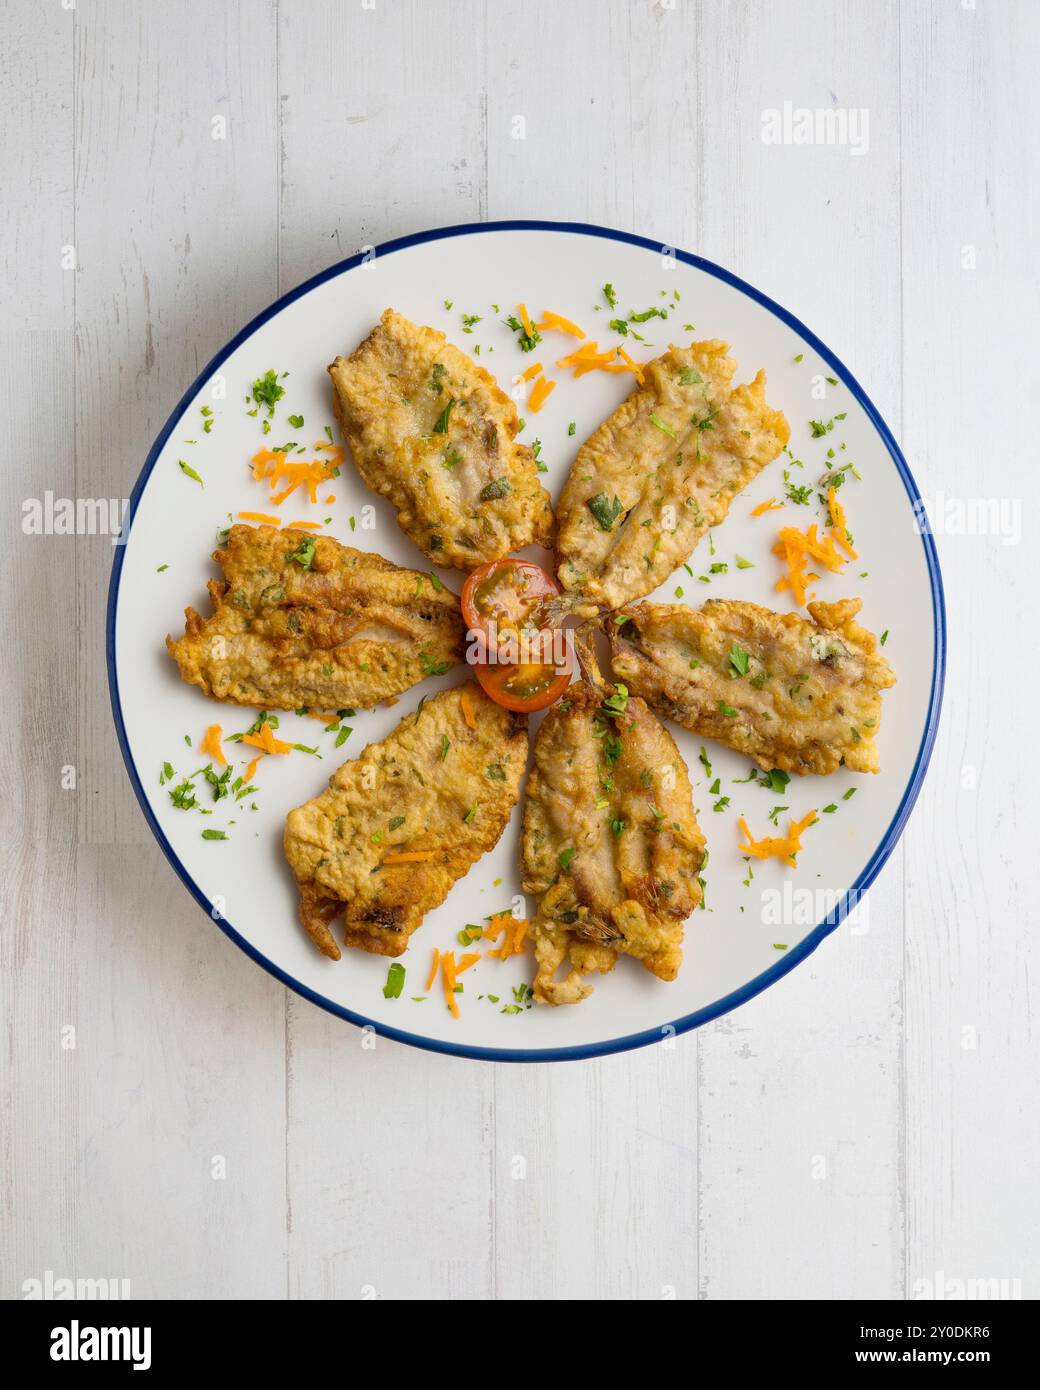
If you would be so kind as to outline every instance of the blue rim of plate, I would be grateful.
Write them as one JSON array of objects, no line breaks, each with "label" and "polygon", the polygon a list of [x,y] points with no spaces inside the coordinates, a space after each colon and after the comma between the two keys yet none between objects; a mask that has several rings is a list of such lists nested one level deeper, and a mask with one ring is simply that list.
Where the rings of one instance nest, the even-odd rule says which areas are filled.
[{"label": "blue rim of plate", "polygon": [[524,219],[450,226],[397,238],[336,263],[283,295],[250,321],[211,360],[181,398],[153,444],[130,497],[122,534],[125,542],[116,547],[107,605],[106,650],[111,703],[119,744],[130,780],[148,825],[170,863],[197,903],[233,942],[266,971],[302,997],[337,1016],[393,1040],[435,1052],[479,1060],[510,1062],[573,1061],[633,1050],[700,1027],[755,997],[805,960],[844,919],[850,907],[871,884],[894,849],[919,794],[936,737],[945,676],[947,638],[944,593],[935,545],[926,523],[920,526],[932,596],[934,659],[927,717],[911,776],[893,819],[862,873],[834,910],[802,941],[774,965],[728,995],[684,1017],[641,1032],[596,1043],[548,1049],[489,1048],[450,1043],[380,1024],[306,987],[265,956],[220,915],[194,882],[168,841],[149,804],[127,741],[115,663],[115,627],[124,552],[140,497],[169,436],[199,390],[229,356],[271,317],[312,289],[357,267],[362,261],[440,239],[502,231],[547,231],[604,238],[667,254],[728,284],[764,307],[795,332],[832,367],[869,418],[891,456],[917,515],[924,517],[923,504],[913,476],[889,428],[855,377],[835,354],[794,315],[736,275],[710,261],[652,239],[591,224]]}]

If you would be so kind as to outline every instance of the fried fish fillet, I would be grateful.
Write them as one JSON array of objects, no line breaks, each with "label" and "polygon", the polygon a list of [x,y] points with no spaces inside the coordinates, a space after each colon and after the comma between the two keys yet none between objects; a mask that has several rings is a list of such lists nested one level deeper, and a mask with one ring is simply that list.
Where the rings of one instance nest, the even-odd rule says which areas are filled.
[{"label": "fried fish fillet", "polygon": [[790,433],[786,418],[765,402],[765,374],[761,370],[750,384],[730,388],[736,365],[723,341],[712,340],[670,349],[643,367],[645,380],[580,448],[557,506],[557,568],[562,587],[572,596],[569,608],[583,617],[614,609],[650,593],[689,557],[701,536],[725,518],[731,502],[786,445]]},{"label": "fried fish fillet", "polygon": [[388,738],[369,747],[334,773],[325,793],[288,813],[284,839],[285,852],[300,889],[300,921],[320,950],[335,960],[341,956],[329,924],[341,915],[346,946],[388,956],[399,956],[427,912],[442,902],[455,881],[498,841],[517,801],[528,750],[526,719],[495,704],[473,683],[440,693],[406,718]]},{"label": "fried fish fillet", "polygon": [[[533,933],[537,966],[533,990],[538,1001],[553,1004],[578,1002],[592,991],[582,977],[592,971],[609,972],[620,954],[632,955],[661,980],[674,980],[682,958],[683,923],[701,899],[700,873],[706,844],[696,821],[687,769],[671,737],[642,700],[583,682],[570,686],[563,701],[549,709],[537,735],[525,803],[522,846],[523,888],[539,898]],[[570,970],[564,980],[556,980],[557,969],[569,959]]]},{"label": "fried fish fillet", "polygon": [[383,558],[301,530],[235,525],[229,531],[226,548],[213,552],[224,578],[208,585],[215,612],[207,619],[188,607],[184,638],[165,640],[185,679],[216,699],[265,709],[368,707],[405,690],[430,675],[444,672],[463,655],[465,628],[457,597],[428,575],[399,567]]},{"label": "fried fish fillet", "polygon": [[328,370],[334,386],[334,406],[355,462],[365,482],[395,505],[400,526],[422,551],[440,565],[468,570],[532,543],[547,544],[552,526],[551,501],[540,483],[532,451],[516,441],[518,418],[514,402],[499,389],[493,377],[431,327],[420,327],[388,308],[375,328],[349,358],[337,357]]},{"label": "fried fish fillet", "polygon": [[794,774],[831,773],[842,764],[853,771],[878,772],[879,760],[875,738],[881,718],[880,692],[896,683],[893,670],[878,650],[874,635],[855,622],[862,601],[851,598],[837,603],[810,602],[811,622],[794,613],[777,613],[749,602],[714,600],[696,611],[683,606],[641,603],[628,610],[629,622],[608,624],[615,678],[647,700],[659,712],[698,735],[712,738],[753,759],[763,770],[778,768]]}]

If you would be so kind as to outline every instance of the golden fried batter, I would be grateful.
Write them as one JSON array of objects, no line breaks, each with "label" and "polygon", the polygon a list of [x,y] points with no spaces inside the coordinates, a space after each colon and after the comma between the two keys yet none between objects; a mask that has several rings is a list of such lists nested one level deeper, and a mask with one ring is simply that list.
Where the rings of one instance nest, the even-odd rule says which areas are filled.
[{"label": "golden fried batter", "polygon": [[630,622],[608,624],[615,677],[648,701],[655,709],[696,734],[714,739],[751,758],[764,770],[778,768],[791,773],[830,773],[842,765],[854,771],[877,772],[880,763],[875,739],[881,716],[880,691],[895,684],[894,672],[878,651],[874,635],[854,622],[862,601],[852,598],[836,603],[810,602],[811,622],[794,613],[780,614],[748,602],[720,600],[707,602],[699,612],[683,606],[642,603],[628,610]]},{"label": "golden fried batter", "polygon": [[[331,777],[328,790],[287,815],[284,849],[300,890],[300,921],[323,954],[339,960],[340,950],[329,927],[334,918],[343,916],[345,945],[388,956],[401,955],[427,911],[441,903],[452,886],[480,856],[496,844],[517,801],[528,752],[526,718],[495,705],[475,684],[468,684],[438,694],[405,719],[385,741],[368,746],[357,760],[347,762]],[[388,855],[415,856],[396,863],[385,861]],[[466,718],[466,700],[473,720]]]},{"label": "golden fried batter", "polygon": [[736,365],[723,342],[712,340],[670,350],[644,366],[645,381],[593,434],[580,449],[557,506],[557,570],[562,586],[572,595],[571,610],[586,617],[621,606],[651,592],[689,557],[701,536],[725,518],[732,500],[786,445],[790,432],[784,415],[765,404],[765,374],[761,370],[750,384],[730,389]]},{"label": "golden fried batter", "polygon": [[184,638],[165,640],[185,679],[215,699],[268,709],[368,707],[450,667],[462,656],[465,629],[456,595],[418,571],[400,568],[378,555],[349,548],[332,539],[300,530],[234,525],[224,548],[213,553],[224,578],[208,585],[215,612],[207,620],[188,607]]},{"label": "golden fried batter", "polygon": [[[687,769],[670,735],[640,699],[627,697],[623,690],[575,683],[545,717],[534,744],[534,764],[527,784],[522,843],[523,888],[539,898],[533,934],[537,964],[534,992],[540,1002],[559,1004],[581,1001],[591,990],[581,977],[591,971],[611,971],[620,953],[632,955],[661,980],[674,980],[682,958],[683,923],[702,898],[698,878],[706,844],[696,821]],[[555,971],[569,958],[568,977],[558,982]]]},{"label": "golden fried batter", "polygon": [[551,499],[540,483],[532,451],[515,440],[519,421],[513,401],[499,389],[493,377],[431,327],[420,327],[388,308],[377,326],[348,359],[338,356],[328,369],[335,389],[334,406],[355,462],[366,483],[393,503],[400,526],[422,551],[440,565],[469,570],[534,542],[547,544],[552,525]]}]

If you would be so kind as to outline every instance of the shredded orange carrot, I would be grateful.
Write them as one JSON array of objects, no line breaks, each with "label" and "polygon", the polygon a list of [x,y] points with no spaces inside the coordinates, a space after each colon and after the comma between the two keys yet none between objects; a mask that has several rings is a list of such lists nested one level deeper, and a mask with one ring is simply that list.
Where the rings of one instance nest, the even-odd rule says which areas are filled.
[{"label": "shredded orange carrot", "polygon": [[504,931],[505,935],[501,946],[496,950],[488,951],[487,956],[503,960],[520,952],[530,924],[526,919],[514,918],[509,911],[492,917],[482,934],[485,939],[496,941]]},{"label": "shredded orange carrot", "polygon": [[462,956],[457,964],[456,975],[461,974],[481,959],[479,953],[467,953]]},{"label": "shredded orange carrot", "polygon": [[781,510],[783,504],[776,501],[775,497],[771,497],[756,507],[749,513],[753,517],[757,517],[773,510]]},{"label": "shredded orange carrot", "polygon": [[578,349],[556,362],[556,367],[573,369],[576,377],[587,371],[608,366],[615,360],[615,354],[612,350],[600,352],[596,340],[585,343]]},{"label": "shredded orange carrot", "polygon": [[404,851],[387,854],[382,861],[383,865],[396,865],[408,863],[428,862],[435,857],[435,851]]},{"label": "shredded orange carrot", "polygon": [[425,986],[426,992],[430,991],[436,978],[440,963],[440,956],[438,948],[434,948],[431,968],[430,973]]},{"label": "shredded orange carrot", "polygon": [[247,784],[251,782],[256,773],[257,766],[264,755],[259,753],[248,765],[243,775],[243,784]]},{"label": "shredded orange carrot", "polygon": [[326,496],[325,500],[326,504],[334,503],[336,499],[334,494]]},{"label": "shredded orange carrot", "polygon": [[459,1018],[459,1011],[454,991],[457,980],[457,973],[456,964],[453,952],[443,952],[441,959],[441,969],[445,998],[453,1017]]},{"label": "shredded orange carrot", "polygon": [[287,523],[287,527],[298,529],[312,529],[321,530],[321,525],[315,521],[300,520]]},{"label": "shredded orange carrot", "polygon": [[801,850],[800,835],[818,819],[814,808],[800,822],[789,821],[788,833],[786,837],[767,837],[756,841],[752,836],[744,817],[740,817],[738,823],[741,833],[746,837],[748,844],[738,844],[739,853],[760,859],[781,858],[791,867],[796,867],[795,855]]},{"label": "shredded orange carrot", "polygon": [[227,760],[223,752],[221,744],[222,726],[215,724],[208,727],[205,737],[199,745],[200,752],[206,754],[223,766],[227,766]]},{"label": "shredded orange carrot", "polygon": [[527,339],[533,337],[533,328],[525,305],[521,302],[518,306],[518,314]]},{"label": "shredded orange carrot", "polygon": [[857,552],[852,548],[848,538],[848,532],[845,513],[842,505],[837,499],[835,489],[832,485],[827,491],[828,507],[831,519],[831,528],[834,533],[834,538],[837,543],[846,553],[849,559],[854,560],[858,558]]},{"label": "shredded orange carrot", "polygon": [[530,924],[526,919],[514,919],[506,928],[506,936],[498,950],[488,952],[489,956],[504,960],[513,955],[520,953]]},{"label": "shredded orange carrot", "polygon": [[260,727],[257,733],[244,735],[242,742],[269,754],[286,754],[292,751],[292,745],[275,737],[271,725],[265,721]]},{"label": "shredded orange carrot", "polygon": [[313,711],[309,711],[309,717],[315,719],[328,725],[338,722],[340,715],[333,713],[324,713]]},{"label": "shredded orange carrot", "polygon": [[278,494],[272,495],[271,500],[274,505],[280,505],[299,487],[302,480],[298,480]]},{"label": "shredded orange carrot", "polygon": [[268,524],[276,527],[280,526],[281,522],[279,517],[252,511],[243,511],[238,513],[239,519],[247,521],[254,521],[263,524]]},{"label": "shredded orange carrot", "polygon": [[819,562],[830,572],[840,573],[847,558],[839,552],[832,536],[818,537],[816,522],[803,532],[791,527],[781,529],[772,551],[787,564],[788,574],[780,578],[775,586],[778,591],[789,590],[799,607],[805,603],[805,590],[809,580],[816,579],[818,575],[807,573],[807,560],[811,558]]},{"label": "shredded orange carrot", "polygon": [[574,323],[566,318],[552,311],[544,310],[542,322],[537,325],[539,330],[552,330],[559,331],[582,340],[587,336],[584,331]]},{"label": "shredded orange carrot", "polygon": [[[343,463],[342,447],[325,442],[314,445],[330,457],[302,462],[289,457],[286,451],[261,448],[252,459],[252,475],[255,481],[267,481],[271,492],[271,500],[274,505],[280,505],[301,485],[306,487],[310,502],[317,503],[317,485],[329,480]],[[278,490],[283,480],[289,485]]]},{"label": "shredded orange carrot", "polygon": [[630,370],[635,377],[639,385],[643,385],[645,381],[644,375],[639,365],[634,362],[625,349],[619,346],[617,351],[624,362],[627,370]]},{"label": "shredded orange carrot", "polygon": [[542,363],[538,362],[532,364],[527,370],[520,374],[518,380],[526,382],[531,380],[542,372],[543,368]]},{"label": "shredded orange carrot", "polygon": [[262,447],[252,459],[253,475],[254,481],[264,478],[268,463],[277,463],[279,455],[275,452]]},{"label": "shredded orange carrot", "polygon": [[482,930],[482,939],[496,941],[506,927],[508,922],[512,920],[511,913],[504,913],[490,919],[487,926]]},{"label": "shredded orange carrot", "polygon": [[528,398],[528,408],[534,413],[539,412],[546,400],[555,388],[556,382],[543,376],[538,378]]},{"label": "shredded orange carrot", "polygon": [[460,696],[460,701],[465,723],[470,730],[477,730],[477,724],[469,692],[463,687]]}]

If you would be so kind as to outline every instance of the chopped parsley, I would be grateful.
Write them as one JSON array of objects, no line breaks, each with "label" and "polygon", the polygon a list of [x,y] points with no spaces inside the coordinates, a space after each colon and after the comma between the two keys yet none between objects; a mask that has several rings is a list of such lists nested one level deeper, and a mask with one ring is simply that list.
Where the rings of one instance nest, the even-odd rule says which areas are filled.
[{"label": "chopped parsley", "polygon": [[203,480],[195,470],[183,460],[178,460],[178,465],[181,471],[187,476],[197,482],[200,486],[204,488]]},{"label": "chopped parsley", "polygon": [[434,426],[434,433],[441,434],[447,434],[450,419],[452,411],[457,403],[455,398],[450,398],[447,404],[440,414]]},{"label": "chopped parsley", "polygon": [[479,493],[479,501],[486,502],[501,499],[511,491],[510,483],[507,477],[501,476],[486,484]]},{"label": "chopped parsley", "polygon": [[297,563],[305,570],[311,571],[315,552],[316,541],[314,537],[308,537],[286,558]]},{"label": "chopped parsley", "polygon": [[617,519],[623,511],[623,505],[616,494],[612,499],[608,499],[605,493],[600,492],[588,499],[586,504],[602,530],[608,532],[612,530]]},{"label": "chopped parsley", "polygon": [[400,997],[406,976],[406,971],[404,966],[398,962],[392,962],[388,969],[387,979],[383,989],[383,996],[388,999]]},{"label": "chopped parsley", "polygon": [[730,669],[729,675],[733,678],[747,676],[749,668],[749,654],[737,644],[733,643],[730,649],[729,657]]},{"label": "chopped parsley", "polygon": [[285,395],[285,388],[280,385],[277,374],[273,369],[269,369],[263,377],[259,377],[254,381],[251,394],[258,407],[266,407],[269,417],[273,417],[276,403]]}]

